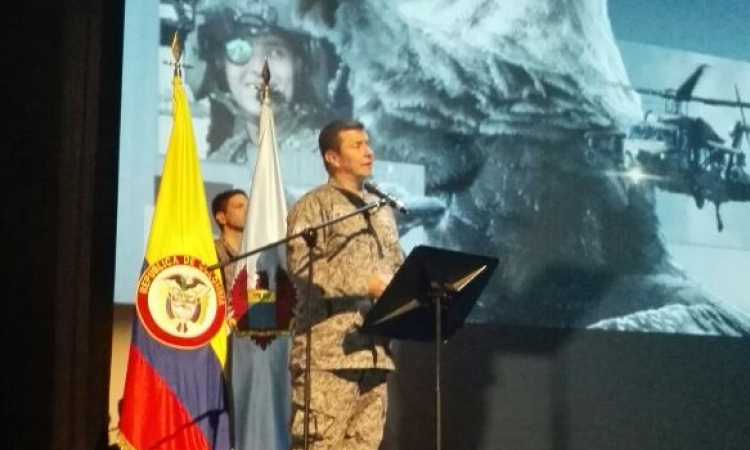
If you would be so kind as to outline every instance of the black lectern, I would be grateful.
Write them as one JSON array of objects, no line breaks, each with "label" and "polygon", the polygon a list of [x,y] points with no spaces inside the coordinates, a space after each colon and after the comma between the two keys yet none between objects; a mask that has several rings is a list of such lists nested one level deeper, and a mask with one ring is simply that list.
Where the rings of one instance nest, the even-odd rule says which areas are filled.
[{"label": "black lectern", "polygon": [[446,341],[462,326],[498,263],[497,258],[477,255],[421,245],[414,248],[376,303],[364,319],[363,331],[397,339],[423,341],[441,340]]},{"label": "black lectern", "polygon": [[364,320],[362,328],[364,332],[405,340],[428,341],[434,340],[436,353],[435,383],[436,387],[436,440],[437,450],[441,449],[440,353],[442,343],[450,338],[464,323],[467,317],[498,264],[497,258],[466,253],[426,246],[417,246],[411,252]]}]

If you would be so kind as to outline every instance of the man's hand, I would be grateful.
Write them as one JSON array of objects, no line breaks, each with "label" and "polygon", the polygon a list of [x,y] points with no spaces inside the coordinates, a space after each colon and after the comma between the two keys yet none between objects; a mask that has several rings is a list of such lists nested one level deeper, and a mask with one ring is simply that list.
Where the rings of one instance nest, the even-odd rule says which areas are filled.
[{"label": "man's hand", "polygon": [[393,277],[393,275],[378,275],[370,277],[368,284],[368,295],[375,298],[379,298],[382,294],[388,284],[389,284]]}]

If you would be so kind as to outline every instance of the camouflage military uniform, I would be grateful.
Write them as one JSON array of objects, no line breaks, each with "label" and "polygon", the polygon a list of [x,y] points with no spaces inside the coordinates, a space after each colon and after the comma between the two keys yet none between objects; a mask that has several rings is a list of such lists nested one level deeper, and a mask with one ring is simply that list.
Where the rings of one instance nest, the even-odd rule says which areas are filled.
[{"label": "camouflage military uniform", "polygon": [[[231,248],[221,237],[214,240],[215,247],[217,254],[218,262],[223,262],[228,260],[237,256],[238,253]],[[228,283],[231,283],[234,277],[236,267],[236,263],[231,263],[221,268],[225,291],[228,287]]]},{"label": "camouflage military uniform", "polygon": [[[288,245],[288,268],[297,288],[297,297],[291,365],[293,379],[292,448],[303,447],[304,403],[305,333],[311,322],[311,386],[309,434],[314,450],[377,449],[382,437],[387,403],[385,382],[387,373],[394,370],[387,339],[362,333],[358,329],[374,300],[367,297],[368,281],[372,275],[393,275],[404,259],[392,210],[385,207],[350,217],[319,230],[314,252],[313,285],[310,313],[308,318],[308,250],[303,238],[292,240]],[[364,201],[355,195],[340,190],[332,180],[305,195],[291,208],[288,219],[289,234],[297,233],[309,227],[349,213],[359,207],[377,199],[366,194]]]},{"label": "camouflage military uniform", "polygon": [[[222,267],[220,270],[222,275],[222,280],[227,298],[227,317],[232,317],[232,303],[230,295],[229,288],[234,279],[236,268],[236,263],[232,263]],[[235,257],[239,254],[232,249],[221,237],[214,240],[215,247],[217,254],[218,262],[223,262]]]}]

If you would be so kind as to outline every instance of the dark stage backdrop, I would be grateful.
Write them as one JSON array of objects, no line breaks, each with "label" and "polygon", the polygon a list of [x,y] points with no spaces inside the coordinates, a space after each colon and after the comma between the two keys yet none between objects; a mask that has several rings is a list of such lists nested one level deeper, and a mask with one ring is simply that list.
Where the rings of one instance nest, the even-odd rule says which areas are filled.
[{"label": "dark stage backdrop", "polygon": [[[740,340],[672,335],[610,333],[588,331],[564,335],[546,330],[529,333],[493,325],[471,324],[441,348],[442,448],[459,450],[498,449],[530,450],[633,449],[655,450],[672,449],[744,449],[750,437],[750,420],[746,414],[750,393],[744,376],[750,366],[746,344]],[[391,401],[383,450],[431,450],[436,448],[435,347],[430,343],[399,342],[396,348],[400,366],[390,384]]]},{"label": "dark stage backdrop", "polygon": [[112,327],[115,240],[117,205],[117,171],[124,1],[43,1],[15,4],[3,13],[3,100],[11,117],[3,128],[4,161],[2,165],[4,246],[3,283],[7,297],[2,336],[6,355],[2,379],[3,416],[2,445],[20,449],[105,449],[107,445],[107,409]]}]

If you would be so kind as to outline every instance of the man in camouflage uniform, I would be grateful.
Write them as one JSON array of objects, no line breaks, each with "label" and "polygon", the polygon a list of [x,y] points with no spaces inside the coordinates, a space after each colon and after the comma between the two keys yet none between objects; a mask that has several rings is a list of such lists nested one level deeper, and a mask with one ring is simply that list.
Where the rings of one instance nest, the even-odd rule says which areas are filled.
[{"label": "man in camouflage uniform", "polygon": [[[308,284],[310,256],[306,242],[301,238],[290,240],[287,251],[288,268],[297,289],[297,297],[291,364],[293,387],[291,431],[293,448],[304,448],[305,407],[306,332],[311,325],[310,374],[310,390],[309,445],[316,450],[376,450],[382,440],[387,406],[386,375],[394,369],[387,338],[361,333],[359,329],[365,315],[403,261],[404,254],[398,239],[398,232],[392,210],[386,206],[337,221],[318,231],[312,257],[312,288]],[[319,146],[329,178],[328,182],[303,195],[291,208],[288,217],[288,234],[297,234],[310,227],[347,214],[378,199],[363,190],[363,182],[371,176],[374,158],[364,126],[356,121],[334,121],[324,127],[319,136]]]}]

